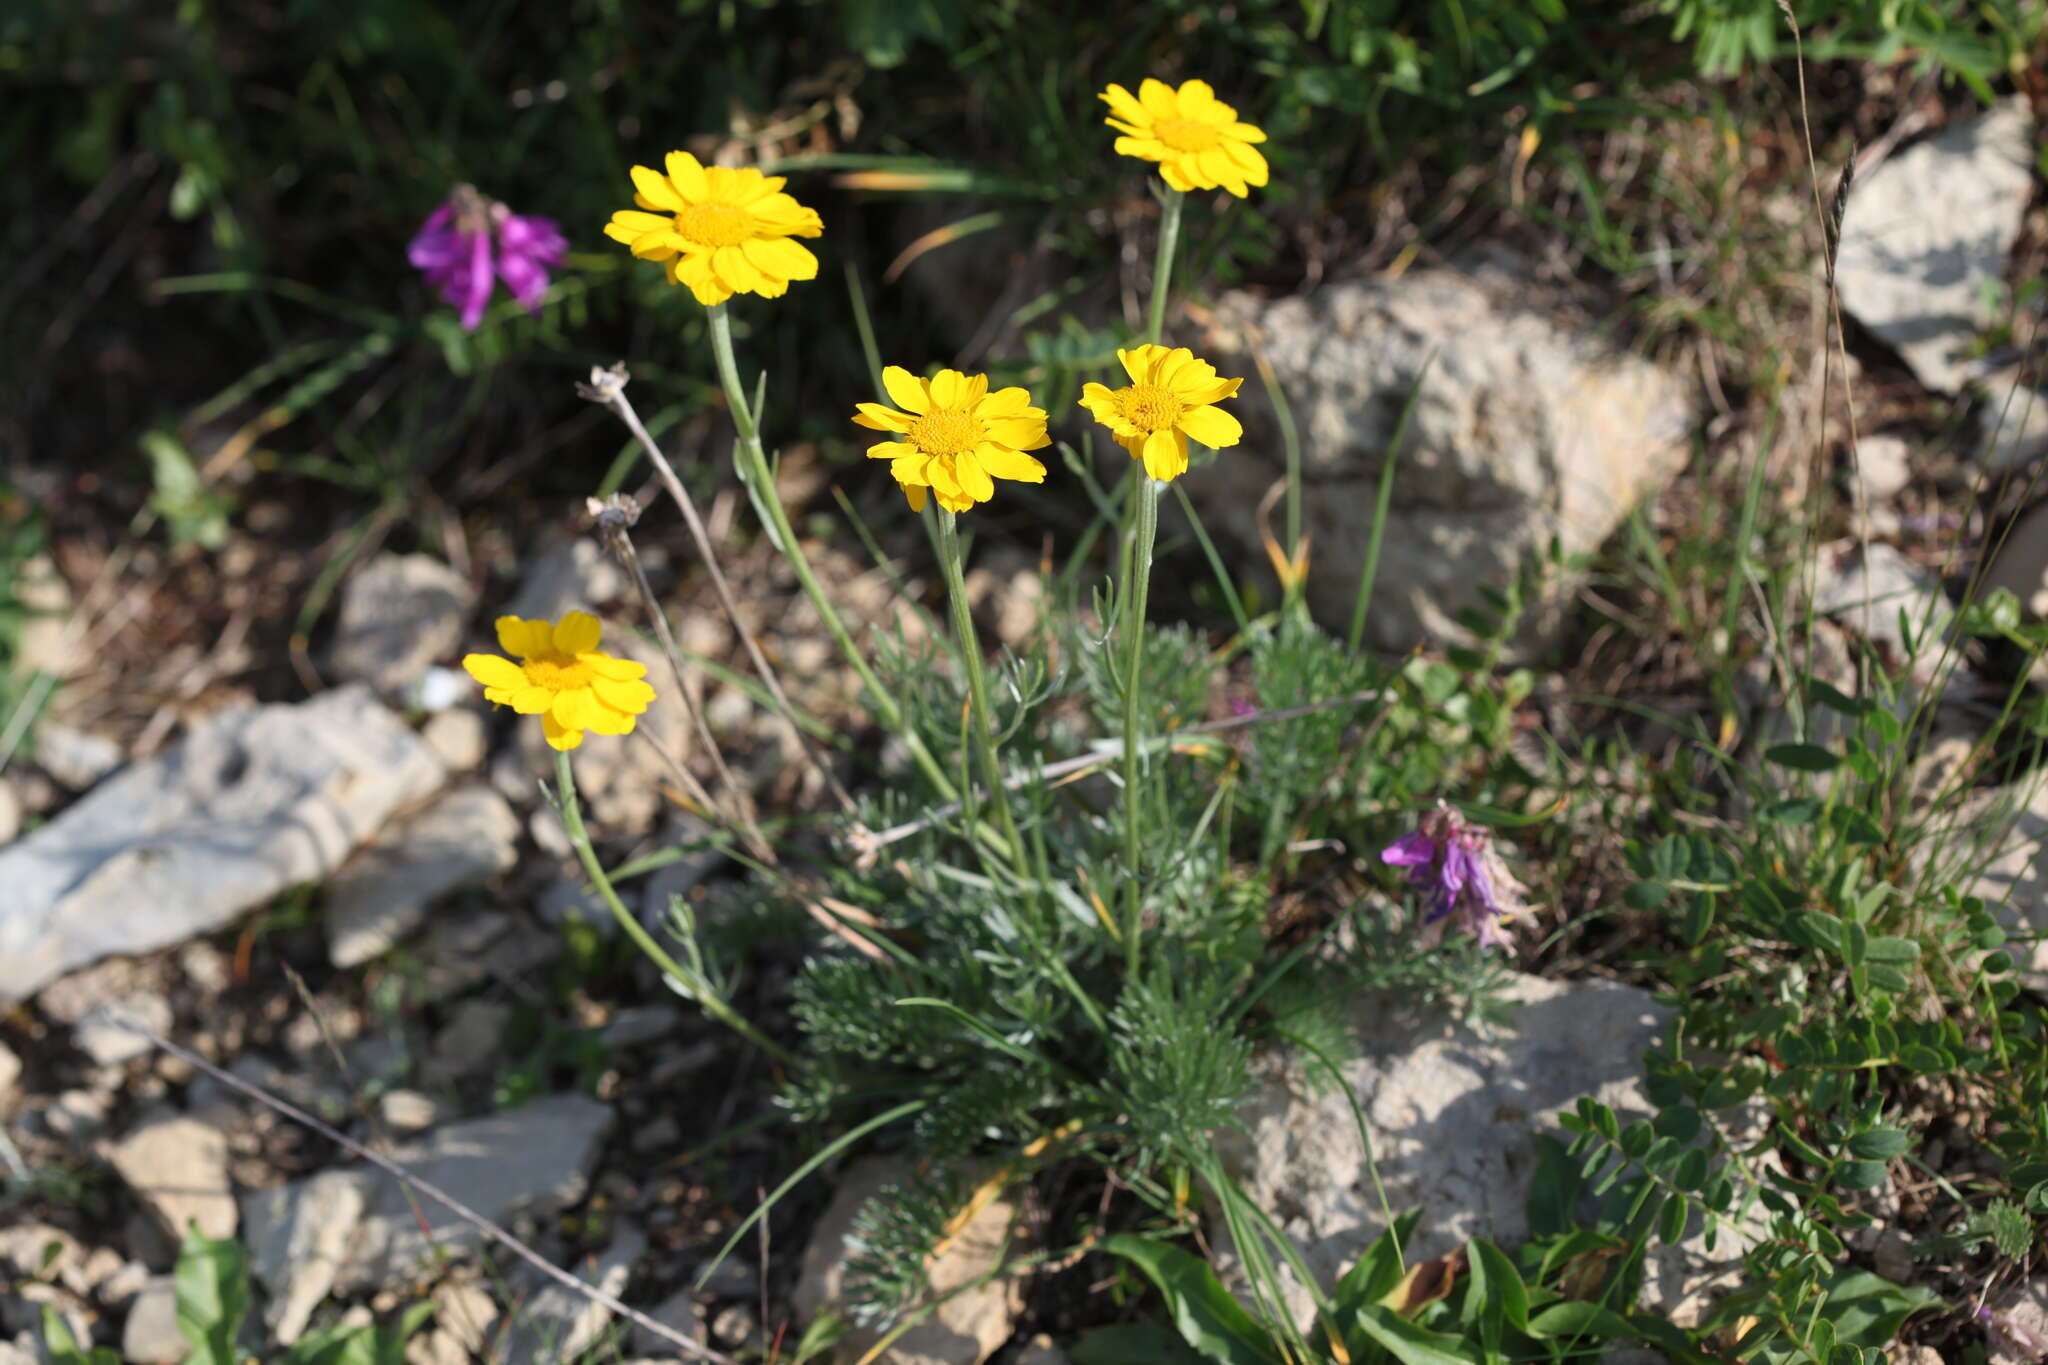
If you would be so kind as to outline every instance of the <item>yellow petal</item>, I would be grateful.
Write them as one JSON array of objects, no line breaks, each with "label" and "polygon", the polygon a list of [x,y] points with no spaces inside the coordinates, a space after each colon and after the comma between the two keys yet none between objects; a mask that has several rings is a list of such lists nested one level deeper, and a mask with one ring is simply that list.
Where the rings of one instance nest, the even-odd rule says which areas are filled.
[{"label": "yellow petal", "polygon": [[1226,141],[1222,147],[1241,172],[1245,181],[1254,186],[1265,186],[1269,181],[1269,167],[1265,157],[1254,148],[1242,142]]},{"label": "yellow petal", "polygon": [[589,687],[566,689],[556,694],[549,712],[555,721],[565,729],[580,729],[586,727],[591,714],[598,708],[598,702]]},{"label": "yellow petal", "polygon": [[655,260],[664,260],[682,250],[686,244],[678,234],[671,232],[656,232],[643,235],[631,243],[632,254],[640,259]]},{"label": "yellow petal", "polygon": [[1197,176],[1189,174],[1190,166],[1184,159],[1162,161],[1160,168],[1161,176],[1171,188],[1184,193],[1203,188],[1214,188],[1211,186],[1202,184]]},{"label": "yellow petal", "polygon": [[[618,240],[627,241],[632,238],[652,232],[667,232],[673,228],[673,219],[667,215],[631,210],[621,210],[613,213],[606,231]],[[612,228],[618,228],[632,236],[622,236],[610,232]]]},{"label": "yellow petal", "polygon": [[462,663],[465,670],[478,682],[487,688],[512,689],[526,686],[526,677],[523,670],[510,660],[497,655],[471,653],[464,656]]},{"label": "yellow petal", "polygon": [[713,271],[725,285],[736,292],[748,292],[757,290],[766,282],[762,274],[747,258],[743,250],[733,246],[722,246],[717,249],[713,257]]},{"label": "yellow petal", "polygon": [[583,738],[583,731],[579,729],[569,729],[558,724],[552,715],[542,715],[543,729],[545,740],[552,748],[563,751],[572,750],[580,746]]},{"label": "yellow petal", "polygon": [[1172,119],[1179,116],[1178,103],[1174,90],[1159,80],[1147,77],[1142,82],[1137,96],[1145,113],[1154,120]]},{"label": "yellow petal", "polygon": [[1246,192],[1246,182],[1238,166],[1225,149],[1221,145],[1203,150],[1197,156],[1204,175],[1237,197],[1244,197]]},{"label": "yellow petal", "polygon": [[586,666],[596,676],[619,681],[628,681],[644,677],[647,671],[645,665],[633,660],[618,658],[599,651],[590,651],[577,654],[577,662]]},{"label": "yellow petal", "polygon": [[551,636],[554,649],[561,654],[572,656],[595,650],[601,638],[601,625],[595,617],[579,610],[572,610],[565,615],[558,624],[552,627]]},{"label": "yellow petal", "polygon": [[1118,357],[1130,379],[1136,384],[1155,383],[1160,361],[1171,354],[1169,348],[1155,344],[1146,344],[1135,348],[1117,350]]},{"label": "yellow petal", "polygon": [[702,163],[693,154],[677,149],[666,155],[665,168],[669,179],[685,199],[691,202],[700,202],[709,196],[709,186]]},{"label": "yellow petal", "polygon": [[889,397],[899,408],[913,414],[922,415],[931,409],[931,398],[924,382],[900,366],[887,366],[883,371],[883,383]]},{"label": "yellow petal", "polygon": [[988,378],[986,374],[973,374],[965,377],[966,393],[962,405],[971,411],[975,410],[988,394]]},{"label": "yellow petal", "polygon": [[[527,621],[515,616],[510,615],[497,618],[495,622],[496,634],[501,648],[506,653],[524,659],[547,652],[551,638],[551,628],[546,621]],[[533,630],[535,626],[541,627],[538,633]]]},{"label": "yellow petal", "polygon": [[1097,97],[1107,104],[1114,117],[1132,123],[1146,121],[1146,115],[1140,102],[1121,84],[1112,83]]},{"label": "yellow petal", "polygon": [[1183,118],[1206,122],[1205,116],[1220,103],[1214,95],[1213,88],[1205,80],[1191,79],[1184,82],[1175,93],[1178,113]]},{"label": "yellow petal", "polygon": [[908,431],[909,417],[877,403],[862,402],[857,404],[857,413],[851,420],[858,425],[874,430],[901,432]]},{"label": "yellow petal", "polygon": [[932,458],[914,451],[894,457],[890,472],[899,484],[907,488],[928,486],[931,480],[926,470]]},{"label": "yellow petal", "polygon": [[644,681],[614,681],[597,677],[592,682],[590,690],[599,703],[614,710],[631,714],[643,712],[654,701],[656,694],[654,688]]},{"label": "yellow petal", "polygon": [[975,455],[982,467],[993,477],[1032,483],[1043,483],[1047,468],[1038,460],[1028,455],[990,443],[984,443],[976,448]]},{"label": "yellow petal", "polygon": [[1185,439],[1176,430],[1166,429],[1151,433],[1144,442],[1142,459],[1149,477],[1162,481],[1170,481],[1186,471],[1189,464]]},{"label": "yellow petal", "polygon": [[708,306],[720,303],[731,297],[733,291],[720,282],[712,268],[709,256],[699,254],[685,256],[672,263],[672,280],[690,289],[697,301]]},{"label": "yellow petal", "polygon": [[1000,417],[1014,417],[1031,410],[1030,393],[1022,386],[1010,386],[990,393],[980,404],[976,415],[985,421],[991,421]]},{"label": "yellow petal", "polygon": [[1019,451],[1038,449],[1050,443],[1044,418],[1007,417],[986,424],[986,437],[989,442]]},{"label": "yellow petal", "polygon": [[733,199],[738,177],[733,168],[715,165],[704,168],[707,179],[707,198],[719,202],[729,202]]},{"label": "yellow petal", "polygon": [[517,714],[527,715],[546,714],[553,705],[555,693],[546,688],[535,686],[526,686],[512,693],[509,703]]},{"label": "yellow petal", "polygon": [[964,407],[966,398],[966,387],[965,378],[960,372],[949,369],[942,369],[930,380],[930,391],[934,407],[944,410]]},{"label": "yellow petal", "polygon": [[987,501],[993,495],[994,487],[990,474],[985,470],[976,454],[969,452],[955,458],[955,467],[961,488],[975,502]]},{"label": "yellow petal", "polygon": [[594,709],[587,729],[591,732],[609,736],[617,736],[631,733],[635,727],[635,716],[601,705]]},{"label": "yellow petal", "polygon": [[810,250],[787,238],[771,237],[755,237],[742,243],[741,248],[747,257],[764,275],[784,280],[810,280],[816,278],[818,270],[817,258]]},{"label": "yellow petal", "polygon": [[1191,439],[1213,449],[1221,449],[1236,445],[1243,437],[1243,427],[1235,416],[1216,406],[1201,406],[1184,411],[1176,424],[1176,429]]},{"label": "yellow petal", "polygon": [[898,459],[908,455],[918,453],[913,445],[906,442],[891,442],[872,443],[866,450],[866,457],[873,459]]},{"label": "yellow petal", "polygon": [[744,206],[754,203],[782,190],[787,183],[786,177],[764,175],[757,170],[742,172],[744,179],[735,200]]},{"label": "yellow petal", "polygon": [[928,496],[927,488],[922,485],[903,484],[902,488],[911,511],[915,513],[921,513],[924,509]]},{"label": "yellow petal", "polygon": [[1155,162],[1164,160],[1171,152],[1164,143],[1152,138],[1136,137],[1119,137],[1114,141],[1113,150],[1118,154]]},{"label": "yellow petal", "polygon": [[1233,122],[1224,126],[1220,131],[1224,137],[1246,143],[1259,143],[1267,140],[1267,134],[1255,125],[1243,122]]},{"label": "yellow petal", "polygon": [[650,168],[634,165],[630,170],[630,174],[641,201],[645,204],[673,212],[687,207],[687,201],[665,177]]}]

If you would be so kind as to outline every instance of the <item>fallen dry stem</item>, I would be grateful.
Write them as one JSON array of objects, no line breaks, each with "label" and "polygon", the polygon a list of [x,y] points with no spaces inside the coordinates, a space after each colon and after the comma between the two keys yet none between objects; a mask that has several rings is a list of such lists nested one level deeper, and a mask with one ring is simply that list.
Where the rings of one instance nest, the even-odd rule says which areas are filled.
[{"label": "fallen dry stem", "polygon": [[172,1042],[132,1019],[119,1018],[114,1022],[148,1040],[155,1047],[183,1061],[221,1083],[308,1128],[400,1181],[407,1188],[437,1203],[567,1289],[606,1308],[692,1356],[721,1365],[738,1365],[732,1358],[706,1346],[552,1264],[493,1221],[306,1112],[219,1067],[198,1054]]}]

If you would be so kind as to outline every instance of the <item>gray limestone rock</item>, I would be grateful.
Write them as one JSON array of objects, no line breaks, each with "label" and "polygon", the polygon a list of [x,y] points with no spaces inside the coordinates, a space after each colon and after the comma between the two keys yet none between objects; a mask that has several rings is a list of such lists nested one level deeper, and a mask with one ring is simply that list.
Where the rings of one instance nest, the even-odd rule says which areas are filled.
[{"label": "gray limestone rock", "polygon": [[272,1293],[264,1314],[275,1344],[288,1347],[300,1338],[314,1310],[331,1290],[375,1191],[376,1181],[370,1173],[353,1169],[334,1169],[317,1174],[300,1183],[253,1193],[245,1198],[252,1272]]},{"label": "gray limestone rock", "polygon": [[344,591],[333,642],[332,663],[335,673],[344,680],[364,682],[386,693],[397,692],[418,679],[432,664],[453,652],[460,642],[474,594],[468,582],[447,565],[425,554],[404,555],[385,553],[370,560],[351,573]]},{"label": "gray limestone rock", "polygon": [[[505,1365],[545,1365],[572,1360],[594,1345],[612,1320],[612,1310],[535,1273],[522,1273],[520,1278],[534,1291],[515,1311],[495,1357]],[[569,1267],[584,1283],[616,1298],[623,1293],[635,1262],[647,1251],[647,1240],[632,1227],[622,1227],[609,1247],[588,1264]]]},{"label": "gray limestone rock", "polygon": [[1847,203],[1837,257],[1836,282],[1843,308],[1895,350],[1927,388],[1946,393],[1958,392],[1971,376],[1969,349],[1980,327],[1992,320],[1985,287],[2001,282],[2033,190],[2033,122],[2024,99],[2015,98],[1893,155],[1853,187]]},{"label": "gray limestone rock", "polygon": [[[1368,642],[1387,651],[1470,639],[1456,613],[1479,601],[1480,586],[1502,587],[1556,538],[1566,555],[1591,550],[1607,538],[1635,504],[1655,494],[1686,462],[1693,416],[1691,385],[1671,372],[1615,348],[1572,298],[1549,298],[1514,264],[1487,264],[1471,270],[1437,269],[1337,284],[1311,294],[1269,301],[1240,291],[1223,297],[1203,353],[1224,375],[1248,378],[1232,408],[1246,425],[1246,439],[1183,481],[1209,528],[1236,543],[1249,563],[1265,564],[1258,504],[1286,471],[1278,421],[1257,380],[1257,354],[1268,359],[1299,425],[1304,523],[1311,549],[1309,604],[1326,626],[1345,628],[1370,537],[1377,486],[1404,404],[1418,395],[1396,468],[1367,632]],[[1540,637],[1554,612],[1538,610],[1525,623],[1529,638]]]},{"label": "gray limestone rock", "polygon": [[300,703],[227,711],[205,719],[169,753],[125,768],[45,826],[0,850],[0,979],[0,1005],[26,997],[57,976],[107,955],[146,953],[218,927],[296,884],[325,878],[396,810],[429,794],[443,779],[442,767],[410,730],[363,689],[350,686]]},{"label": "gray limestone rock", "polygon": [[[1641,1088],[1642,1058],[1670,1014],[1639,990],[1601,981],[1566,983],[1523,977],[1508,994],[1520,1003],[1499,1030],[1485,1035],[1438,1012],[1417,1020],[1385,1001],[1362,1002],[1356,1016],[1359,1052],[1341,1066],[1346,1095],[1284,1054],[1267,1055],[1257,1090],[1242,1112],[1243,1130],[1219,1134],[1219,1151],[1251,1202],[1272,1214],[1326,1289],[1386,1227],[1372,1176],[1375,1168],[1393,1210],[1418,1210],[1421,1218],[1406,1252],[1410,1262],[1445,1255],[1477,1236],[1511,1247],[1528,1237],[1526,1206],[1538,1167],[1537,1133],[1559,1134],[1553,1115],[1589,1096],[1628,1120],[1650,1112]],[[1680,1316],[1699,1312],[1701,1292],[1725,1266],[1663,1250],[1653,1254],[1645,1301]],[[1290,1282],[1288,1307],[1300,1322],[1310,1307],[1305,1291]],[[1717,1256],[1739,1269],[1739,1249],[1723,1238]],[[1361,1106],[1369,1132],[1371,1163],[1352,1106]]]},{"label": "gray limestone rock", "polygon": [[419,813],[391,823],[332,878],[326,894],[325,913],[330,959],[338,967],[352,967],[380,956],[419,926],[432,902],[443,895],[479,883],[514,864],[520,823],[506,801],[486,785],[472,784],[446,792]]},{"label": "gray limestone rock", "polygon": [[195,1118],[175,1115],[155,1118],[101,1147],[102,1153],[174,1242],[184,1236],[190,1223],[211,1239],[233,1237],[238,1227],[238,1213],[228,1171],[228,1149],[219,1130]]}]

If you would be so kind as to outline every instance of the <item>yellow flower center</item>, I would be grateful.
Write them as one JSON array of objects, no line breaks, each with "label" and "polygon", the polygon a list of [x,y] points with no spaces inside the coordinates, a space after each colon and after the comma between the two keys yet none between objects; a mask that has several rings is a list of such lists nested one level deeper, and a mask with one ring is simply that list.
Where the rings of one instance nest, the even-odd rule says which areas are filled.
[{"label": "yellow flower center", "polygon": [[571,691],[589,687],[591,679],[591,671],[587,665],[580,662],[555,658],[536,658],[524,662],[522,666],[527,678],[532,685],[554,692]]},{"label": "yellow flower center", "polygon": [[1180,118],[1170,118],[1156,121],[1152,130],[1155,137],[1175,151],[1185,153],[1198,153],[1216,147],[1222,138],[1218,125]]},{"label": "yellow flower center", "polygon": [[935,409],[929,413],[913,418],[906,431],[910,442],[927,455],[938,456],[956,455],[972,449],[981,440],[981,425],[968,411],[961,409]]},{"label": "yellow flower center", "polygon": [[1183,403],[1170,389],[1156,385],[1135,385],[1116,394],[1122,416],[1133,425],[1147,432],[1171,429],[1179,419],[1184,409]]},{"label": "yellow flower center", "polygon": [[745,209],[727,203],[709,202],[689,205],[675,214],[676,231],[693,244],[708,247],[736,246],[755,235],[751,217]]}]

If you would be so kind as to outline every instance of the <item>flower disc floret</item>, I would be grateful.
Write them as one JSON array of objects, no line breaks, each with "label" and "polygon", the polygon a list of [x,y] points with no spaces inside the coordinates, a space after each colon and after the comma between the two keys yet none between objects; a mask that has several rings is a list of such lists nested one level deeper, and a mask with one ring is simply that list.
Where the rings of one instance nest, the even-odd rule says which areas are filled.
[{"label": "flower disc floret", "polygon": [[1044,482],[1045,466],[1024,452],[1050,445],[1045,411],[1031,405],[1029,391],[1015,386],[989,392],[987,375],[943,370],[927,381],[896,365],[883,370],[884,387],[895,408],[875,403],[859,403],[853,421],[868,429],[896,433],[900,439],[870,445],[868,457],[891,460],[890,470],[914,511],[922,511],[929,493],[948,511],[962,512],[993,496],[995,478],[1032,483]]},{"label": "flower disc floret", "polygon": [[1159,164],[1161,176],[1177,191],[1221,188],[1238,197],[1247,197],[1249,187],[1267,185],[1270,170],[1263,155],[1252,145],[1266,141],[1266,134],[1255,125],[1238,120],[1235,108],[1215,98],[1213,90],[1204,80],[1189,80],[1176,88],[1147,77],[1135,96],[1122,86],[1114,83],[1098,96],[1111,108],[1105,122],[1121,134],[1114,143],[1116,153]]},{"label": "flower disc floret", "polygon": [[586,731],[607,735],[627,735],[654,699],[654,688],[643,680],[646,666],[598,651],[602,627],[592,615],[572,610],[557,623],[508,615],[495,621],[500,647],[518,660],[476,652],[463,657],[463,668],[483,686],[486,700],[541,719],[546,742],[557,750],[578,748]]},{"label": "flower disc floret", "polygon": [[1148,477],[1169,482],[1187,470],[1189,438],[1217,450],[1239,443],[1244,432],[1238,419],[1214,405],[1237,394],[1243,379],[1221,379],[1212,364],[1196,358],[1189,349],[1147,345],[1117,353],[1132,384],[1116,391],[1098,383],[1085,384],[1080,402],[1134,458],[1143,461]]},{"label": "flower disc floret", "polygon": [[740,292],[779,298],[791,282],[816,278],[818,266],[814,254],[791,238],[820,236],[823,228],[817,213],[782,191],[787,181],[752,168],[706,167],[688,152],[674,151],[665,160],[666,175],[644,166],[631,167],[637,209],[614,212],[605,234],[628,246],[636,257],[664,262],[670,283],[688,286],[698,301],[710,307]]}]

